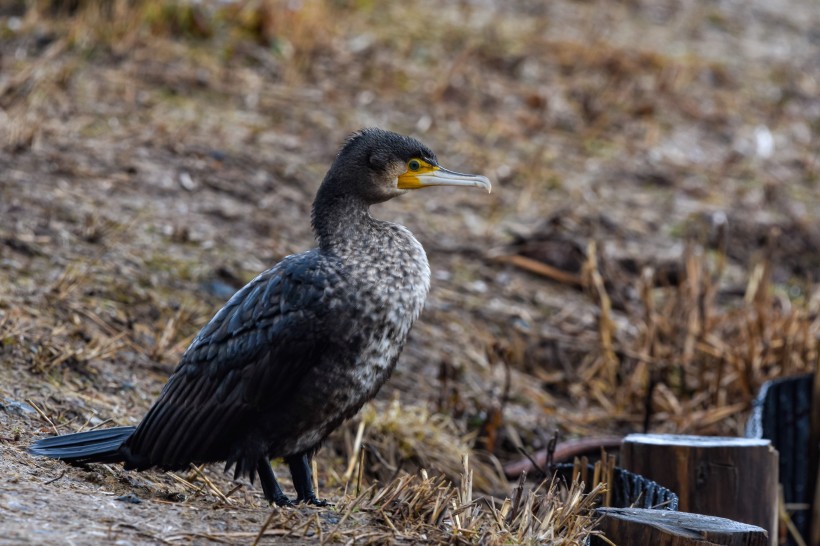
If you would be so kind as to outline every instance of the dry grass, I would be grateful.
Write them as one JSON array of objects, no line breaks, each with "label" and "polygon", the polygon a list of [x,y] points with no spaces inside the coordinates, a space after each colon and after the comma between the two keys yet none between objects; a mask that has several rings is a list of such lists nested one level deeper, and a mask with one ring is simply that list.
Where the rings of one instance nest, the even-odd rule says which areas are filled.
[{"label": "dry grass", "polygon": [[[732,434],[741,432],[750,399],[764,380],[813,369],[818,364],[818,283],[774,274],[792,256],[769,252],[749,262],[700,238],[684,239],[701,211],[725,210],[751,238],[764,223],[812,227],[817,203],[817,145],[808,137],[817,127],[815,69],[796,46],[788,59],[737,55],[754,36],[714,30],[711,7],[676,5],[670,15],[616,3],[496,4],[243,1],[219,3],[147,0],[77,1],[75,11],[52,11],[53,1],[26,3],[20,30],[3,32],[0,87],[0,389],[5,398],[30,401],[44,417],[15,420],[11,460],[25,460],[23,444],[31,433],[135,422],[150,403],[190,338],[224,300],[202,287],[227,278],[234,287],[268,265],[313,243],[306,222],[310,197],[339,138],[362,125],[380,125],[424,137],[452,167],[485,172],[494,179],[493,202],[460,195],[389,204],[382,213],[409,225],[424,243],[436,271],[431,299],[391,384],[403,401],[390,401],[389,389],[350,430],[318,454],[324,496],[353,495],[340,503],[350,522],[366,516],[379,523],[364,540],[411,540],[531,542],[577,538],[589,523],[562,518],[557,496],[575,508],[591,501],[544,486],[501,504],[475,502],[475,493],[506,494],[496,460],[516,457],[519,444],[535,450],[553,428],[567,434],[642,430]],[[605,227],[579,236],[582,249],[592,240],[601,254],[614,244],[641,258],[679,244],[680,285],[656,287],[649,272],[612,278],[605,261],[589,262],[554,285],[483,258],[486,247],[499,246],[565,207]],[[151,532],[155,540],[290,541],[352,538],[353,529],[280,510],[260,534],[257,521],[239,531]],[[206,469],[186,479],[184,508],[259,509],[258,494]],[[777,147],[770,159],[755,154],[753,128],[771,129]],[[159,498],[181,482],[162,477],[143,494]],[[101,472],[112,491],[134,487],[116,470]],[[676,21],[675,25],[644,24],[644,13]],[[70,471],[51,485],[83,486]],[[674,33],[652,43],[644,38],[660,30]],[[738,33],[750,21],[728,14]],[[790,31],[780,38],[798,41],[805,33]],[[500,368],[494,346],[506,352]]]},{"label": "dry grass", "polygon": [[[399,476],[383,486],[372,486],[357,496],[346,499],[338,506],[342,515],[338,528],[350,518],[370,516],[382,525],[381,533],[374,531],[370,534],[356,536],[356,542],[377,543],[398,540],[448,544],[525,544],[582,545],[594,530],[592,514],[597,498],[606,490],[601,483],[588,494],[583,493],[583,484],[575,480],[568,488],[557,482],[543,482],[532,489],[521,480],[510,498],[498,503],[493,498],[475,498],[473,488],[473,472],[465,456],[459,486],[454,486],[442,476],[430,478],[424,470]],[[336,529],[327,535],[327,540],[343,540],[343,536]]]},{"label": "dry grass", "polygon": [[[462,472],[462,460],[472,454],[472,467],[477,475],[475,486],[480,492],[502,494],[507,491],[507,483],[499,463],[494,457],[484,454],[475,453],[472,446],[474,434],[468,432],[449,415],[430,412],[425,406],[401,404],[397,398],[388,404],[377,402],[369,405],[363,410],[360,424],[364,429],[365,470],[367,477],[385,482],[403,470],[412,474],[421,469],[441,475],[456,483]],[[354,448],[349,457],[350,461],[358,461],[359,456]],[[357,476],[358,472],[351,472],[350,476]]]},{"label": "dry grass", "polygon": [[[652,288],[652,272],[645,271],[635,290],[641,298],[619,327],[612,319],[609,300],[594,264],[590,266],[587,282],[599,304],[600,352],[591,354],[578,372],[586,386],[585,395],[595,398],[614,416],[678,432],[703,434],[728,433],[742,434],[750,404],[762,384],[771,379],[813,371],[818,365],[820,330],[820,291],[810,292],[802,300],[790,301],[767,280],[771,262],[764,260],[753,268],[747,282],[744,297],[729,307],[716,303],[725,256],[718,253],[708,255],[698,245],[691,245],[683,258],[685,277],[679,286],[672,288]],[[651,415],[645,413],[649,406]]]}]

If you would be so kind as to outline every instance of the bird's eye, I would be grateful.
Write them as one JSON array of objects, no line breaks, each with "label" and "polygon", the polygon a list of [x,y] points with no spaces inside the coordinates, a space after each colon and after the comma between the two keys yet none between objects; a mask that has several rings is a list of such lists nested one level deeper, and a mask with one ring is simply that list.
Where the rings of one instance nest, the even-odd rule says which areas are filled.
[{"label": "bird's eye", "polygon": [[417,171],[421,168],[421,164],[419,160],[415,159],[411,159],[408,163],[408,170],[413,171]]}]

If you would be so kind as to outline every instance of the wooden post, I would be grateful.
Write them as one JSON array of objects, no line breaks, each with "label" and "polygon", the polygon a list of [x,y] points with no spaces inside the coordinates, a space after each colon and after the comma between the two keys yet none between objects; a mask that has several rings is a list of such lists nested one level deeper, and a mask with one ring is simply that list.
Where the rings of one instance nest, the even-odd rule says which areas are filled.
[{"label": "wooden post", "polygon": [[[809,543],[815,545],[820,544],[820,478],[818,478],[816,482],[814,498],[812,503],[810,535]],[[818,468],[818,473],[820,473],[820,468]]]},{"label": "wooden post", "polygon": [[[609,541],[619,546],[634,545],[673,546],[704,546],[708,545],[737,546],[766,546],[769,541],[766,531],[762,528],[718,517],[672,511],[630,508],[598,508],[595,514],[602,517],[597,527]],[[590,546],[602,546],[608,543],[593,535]]]},{"label": "wooden post", "polygon": [[813,388],[811,408],[810,423],[809,457],[810,487],[813,483],[814,496],[811,505],[811,517],[809,542],[816,545],[820,543],[820,351],[818,351],[813,381]]},{"label": "wooden post", "polygon": [[768,531],[770,545],[776,545],[778,517],[778,455],[769,440],[740,438],[636,434],[625,437],[621,451],[622,467],[656,482],[678,494],[680,511],[718,516],[762,527]]}]

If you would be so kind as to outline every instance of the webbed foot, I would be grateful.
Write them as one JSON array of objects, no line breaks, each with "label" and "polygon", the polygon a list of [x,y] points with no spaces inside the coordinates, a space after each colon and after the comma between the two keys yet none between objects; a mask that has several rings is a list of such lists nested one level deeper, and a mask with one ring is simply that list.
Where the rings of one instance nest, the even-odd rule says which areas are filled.
[{"label": "webbed foot", "polygon": [[275,504],[281,507],[291,507],[295,505],[283,492],[276,479],[269,462],[266,458],[261,458],[257,464],[257,470],[266,500],[271,504]]},{"label": "webbed foot", "polygon": [[299,502],[297,499],[296,504],[285,495],[283,494],[274,497],[270,504],[274,504],[280,507],[293,507]]},{"label": "webbed foot", "polygon": [[303,503],[319,507],[327,507],[334,505],[328,501],[324,499],[318,499],[315,495],[311,495],[306,498],[298,498],[296,502],[299,503]]},{"label": "webbed foot", "polygon": [[316,498],[312,484],[312,475],[309,460],[306,454],[302,454],[286,458],[286,461],[289,465],[294,485],[297,492],[297,503],[303,503],[319,507],[333,506],[326,500]]}]

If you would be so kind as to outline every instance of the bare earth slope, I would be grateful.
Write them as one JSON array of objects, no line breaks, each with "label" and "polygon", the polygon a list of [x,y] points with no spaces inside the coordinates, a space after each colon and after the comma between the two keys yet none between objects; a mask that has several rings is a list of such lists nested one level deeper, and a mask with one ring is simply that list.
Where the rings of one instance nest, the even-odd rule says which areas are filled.
[{"label": "bare earth slope", "polygon": [[[369,460],[364,483],[389,479],[402,464],[459,478],[461,454],[476,449],[476,489],[503,497],[511,492],[492,464],[517,458],[515,443],[537,450],[554,428],[566,436],[639,431],[646,417],[655,432],[740,434],[755,390],[767,378],[804,371],[817,359],[820,264],[820,13],[814,0],[733,3],[564,1],[428,3],[374,7],[364,3],[246,2],[224,21],[208,8],[107,14],[91,8],[71,18],[12,6],[0,9],[0,543],[252,543],[270,513],[257,487],[232,483],[216,466],[202,470],[212,486],[196,475],[134,474],[98,464],[82,470],[25,454],[32,437],[139,421],[192,337],[236,288],[286,255],[314,245],[309,223],[310,202],[341,140],[361,126],[379,126],[424,139],[449,169],[486,174],[494,181],[494,194],[438,189],[408,195],[373,212],[408,226],[427,249],[433,273],[431,296],[394,376],[365,415]],[[299,509],[277,513],[262,541],[415,540],[421,537],[369,512],[343,518],[355,479],[345,476],[359,423],[355,421],[333,437],[318,457],[320,495],[343,504],[340,510]],[[510,265],[510,255],[566,267],[585,290]],[[673,270],[680,281],[649,287],[647,267]],[[584,264],[590,239],[598,245],[598,265]],[[496,459],[476,448],[490,446]]]}]

